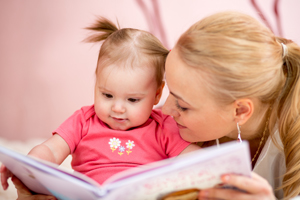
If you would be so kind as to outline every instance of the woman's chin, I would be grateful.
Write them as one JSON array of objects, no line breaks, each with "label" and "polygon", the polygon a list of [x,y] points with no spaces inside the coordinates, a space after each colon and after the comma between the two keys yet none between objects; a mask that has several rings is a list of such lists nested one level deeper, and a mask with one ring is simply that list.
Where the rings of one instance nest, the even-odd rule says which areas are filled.
[{"label": "woman's chin", "polygon": [[197,142],[200,140],[192,136],[193,135],[186,130],[180,130],[180,135],[182,139],[188,142],[194,143],[192,142]]}]

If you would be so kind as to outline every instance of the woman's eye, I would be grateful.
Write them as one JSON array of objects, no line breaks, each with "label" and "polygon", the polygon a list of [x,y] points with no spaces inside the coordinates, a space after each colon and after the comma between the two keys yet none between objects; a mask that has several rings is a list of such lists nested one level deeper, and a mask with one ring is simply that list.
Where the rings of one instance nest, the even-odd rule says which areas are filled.
[{"label": "woman's eye", "polygon": [[135,103],[139,101],[139,99],[131,98],[130,98],[127,100],[133,103]]},{"label": "woman's eye", "polygon": [[107,98],[112,98],[114,97],[110,94],[106,93],[103,93],[101,94]]},{"label": "woman's eye", "polygon": [[179,110],[184,112],[185,111],[189,109],[187,108],[181,107],[178,102],[177,100],[175,104],[176,106]]}]

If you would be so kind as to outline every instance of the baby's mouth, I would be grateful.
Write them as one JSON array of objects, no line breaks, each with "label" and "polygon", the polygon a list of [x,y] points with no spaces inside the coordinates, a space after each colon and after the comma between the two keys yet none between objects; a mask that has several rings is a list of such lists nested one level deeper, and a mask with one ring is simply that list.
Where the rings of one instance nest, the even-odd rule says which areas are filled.
[{"label": "baby's mouth", "polygon": [[122,118],[112,117],[113,120],[120,122],[124,122],[128,120],[127,118]]}]

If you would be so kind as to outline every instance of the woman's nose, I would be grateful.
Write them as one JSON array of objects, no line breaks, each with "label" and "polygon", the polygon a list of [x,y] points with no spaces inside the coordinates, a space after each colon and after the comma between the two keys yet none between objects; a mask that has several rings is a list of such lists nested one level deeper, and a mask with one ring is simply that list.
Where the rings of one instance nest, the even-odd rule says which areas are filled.
[{"label": "woman's nose", "polygon": [[112,109],[112,111],[116,113],[124,113],[126,111],[125,107],[122,102],[117,101],[113,104]]},{"label": "woman's nose", "polygon": [[179,117],[180,115],[180,113],[175,109],[174,108],[175,104],[174,106],[174,99],[171,99],[173,98],[169,95],[167,99],[162,108],[162,112],[167,115],[169,115],[175,117]]}]

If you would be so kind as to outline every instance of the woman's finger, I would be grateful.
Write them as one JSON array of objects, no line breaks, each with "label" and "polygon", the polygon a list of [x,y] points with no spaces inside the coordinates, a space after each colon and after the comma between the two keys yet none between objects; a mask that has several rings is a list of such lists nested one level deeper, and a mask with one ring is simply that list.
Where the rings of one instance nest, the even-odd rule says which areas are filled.
[{"label": "woman's finger", "polygon": [[12,178],[12,182],[13,182],[17,190],[18,196],[18,200],[55,200],[57,199],[53,196],[46,195],[42,195],[36,194],[38,195],[33,195],[30,191],[17,177],[13,176]]},{"label": "woman's finger", "polygon": [[19,194],[30,196],[28,195],[32,195],[32,194],[26,186],[15,176],[13,176],[12,179],[13,184],[14,184],[16,189],[17,189],[18,194],[21,193]]},{"label": "woman's finger", "polygon": [[273,195],[272,187],[270,185],[267,181],[256,174],[254,173],[252,173],[252,178],[246,177],[247,176],[236,175],[230,174],[232,175],[226,175],[222,176],[222,179],[223,183],[233,186],[248,193],[253,194],[257,194],[257,193],[269,195],[271,194]]},{"label": "woman's finger", "polygon": [[198,199],[201,200],[201,199],[224,200],[262,200],[261,198],[253,196],[247,193],[242,192],[237,190],[228,189],[214,188],[210,188],[212,189],[202,190],[201,191],[200,190]]}]

